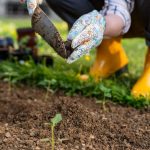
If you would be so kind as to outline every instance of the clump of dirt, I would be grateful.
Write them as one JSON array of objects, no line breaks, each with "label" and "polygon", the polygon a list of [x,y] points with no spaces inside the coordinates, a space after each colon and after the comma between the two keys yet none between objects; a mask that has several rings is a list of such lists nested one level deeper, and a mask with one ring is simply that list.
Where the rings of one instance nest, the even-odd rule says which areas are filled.
[{"label": "clump of dirt", "polygon": [[67,58],[68,58],[74,50],[71,46],[72,41],[68,40],[64,42],[66,50],[66,54],[67,52],[66,57]]},{"label": "clump of dirt", "polygon": [[95,99],[91,98],[88,99],[80,96],[68,97],[61,93],[54,94],[50,93],[48,98],[49,99],[45,100],[45,96],[46,92],[43,90],[35,88],[21,86],[19,87],[13,87],[11,93],[8,90],[8,84],[0,82],[0,149],[5,150],[51,150],[50,143],[42,140],[46,138],[50,138],[51,134],[50,128],[47,123],[49,123],[51,118],[55,116],[56,113],[61,113],[63,117],[63,121],[56,127],[55,138],[56,136],[56,150],[121,150],[125,149],[132,150],[150,150],[150,108],[140,110],[130,107],[121,106],[110,102],[106,104],[107,111],[105,111],[101,108],[103,108],[101,104],[96,104]]}]

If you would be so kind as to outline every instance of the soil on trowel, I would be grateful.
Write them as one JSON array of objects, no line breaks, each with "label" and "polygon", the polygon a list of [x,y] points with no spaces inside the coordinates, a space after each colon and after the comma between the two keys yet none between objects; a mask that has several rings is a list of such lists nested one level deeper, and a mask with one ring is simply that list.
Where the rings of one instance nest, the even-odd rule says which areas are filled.
[{"label": "soil on trowel", "polygon": [[50,128],[48,124],[53,117],[58,113],[62,114],[63,119],[59,125],[55,128],[56,150],[150,150],[150,108],[144,108],[139,110],[131,107],[123,106],[116,104],[110,102],[106,104],[106,110],[104,110],[101,104],[96,104],[96,100],[93,98],[86,98],[79,96],[70,97],[63,94],[63,92],[54,93],[48,93],[48,99],[44,90],[26,86],[21,85],[18,87],[12,87],[10,91],[9,84],[1,82],[0,85],[0,150],[51,150],[51,146],[48,140],[51,136]]},{"label": "soil on trowel", "polygon": [[68,58],[74,50],[71,46],[72,41],[68,40],[64,42],[66,50],[66,58]]}]

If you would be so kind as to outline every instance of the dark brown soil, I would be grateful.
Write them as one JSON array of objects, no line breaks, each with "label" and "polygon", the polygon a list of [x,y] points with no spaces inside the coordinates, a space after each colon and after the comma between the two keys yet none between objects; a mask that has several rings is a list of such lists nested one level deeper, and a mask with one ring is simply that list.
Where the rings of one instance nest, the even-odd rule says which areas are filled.
[{"label": "dark brown soil", "polygon": [[64,42],[66,50],[66,54],[67,52],[66,57],[67,58],[68,58],[74,50],[75,49],[72,49],[71,45],[72,41],[68,40]]},{"label": "dark brown soil", "polygon": [[50,142],[44,141],[41,139],[50,138],[51,134],[49,126],[47,125],[52,117],[54,117],[56,113],[61,113],[63,117],[63,121],[57,126],[55,131],[56,143],[55,150],[150,150],[150,109],[137,110],[131,107],[124,107],[117,104],[109,103],[106,104],[106,112],[102,108],[101,104],[96,104],[94,99],[88,99],[80,96],[70,97],[65,96],[61,93],[55,94],[49,93],[48,99],[46,101],[45,96],[46,92],[39,89],[21,86],[22,87],[13,87],[10,94],[8,84],[0,82],[0,150],[51,150]]}]

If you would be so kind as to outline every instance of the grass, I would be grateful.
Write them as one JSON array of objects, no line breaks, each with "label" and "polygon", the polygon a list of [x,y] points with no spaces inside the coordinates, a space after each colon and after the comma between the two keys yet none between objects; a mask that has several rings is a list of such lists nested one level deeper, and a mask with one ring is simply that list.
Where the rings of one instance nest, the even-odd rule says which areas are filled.
[{"label": "grass", "polygon": [[[103,100],[104,101],[108,99],[118,103],[131,105],[132,106],[137,107],[150,106],[150,101],[146,99],[142,98],[137,100],[133,98],[130,94],[130,90],[135,82],[141,74],[143,67],[146,50],[144,39],[126,39],[122,42],[130,61],[129,66],[129,74],[116,78],[115,76],[108,79],[103,80],[97,83],[91,78],[87,81],[89,82],[80,81],[77,74],[84,73],[88,73],[89,68],[93,62],[95,57],[95,50],[92,51],[90,58],[90,60],[88,60],[84,57],[75,63],[71,65],[66,64],[66,63],[63,59],[56,55],[56,54],[39,36],[39,46],[38,44],[40,50],[39,55],[44,53],[52,55],[54,58],[54,67],[47,68],[44,64],[39,65],[35,65],[32,60],[23,64],[16,63],[12,63],[8,61],[2,62],[0,66],[0,78],[8,82],[11,78],[11,82],[16,84],[21,82],[27,84],[43,87],[46,89],[50,89],[54,91],[61,90],[65,91],[65,93],[69,95],[80,94],[87,97],[95,97],[99,100]],[[15,28],[20,27],[24,27],[24,23],[26,23],[25,27],[30,26],[30,22],[28,18],[22,19],[5,19],[1,18],[0,25],[1,24],[0,35],[6,36],[11,35],[15,40],[17,39],[15,31]],[[54,22],[56,26],[60,32],[65,41],[67,34],[67,27],[66,23],[62,22]]]}]

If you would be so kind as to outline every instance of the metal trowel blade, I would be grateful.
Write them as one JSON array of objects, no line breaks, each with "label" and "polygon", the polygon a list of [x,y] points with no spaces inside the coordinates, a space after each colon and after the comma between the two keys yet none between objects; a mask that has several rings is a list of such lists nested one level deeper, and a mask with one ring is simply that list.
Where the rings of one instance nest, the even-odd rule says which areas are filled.
[{"label": "metal trowel blade", "polygon": [[67,54],[66,50],[65,45],[58,31],[50,20],[49,18],[43,11],[40,7],[37,7],[34,12],[33,16],[32,17],[32,27],[36,33],[37,32],[51,47],[62,57],[65,58],[67,58]]}]

